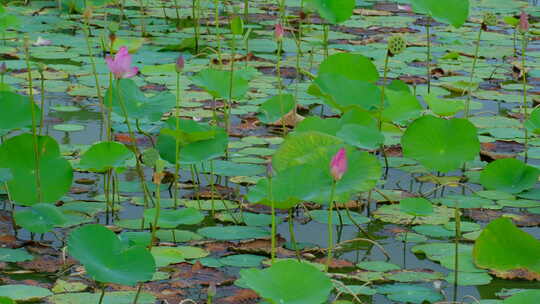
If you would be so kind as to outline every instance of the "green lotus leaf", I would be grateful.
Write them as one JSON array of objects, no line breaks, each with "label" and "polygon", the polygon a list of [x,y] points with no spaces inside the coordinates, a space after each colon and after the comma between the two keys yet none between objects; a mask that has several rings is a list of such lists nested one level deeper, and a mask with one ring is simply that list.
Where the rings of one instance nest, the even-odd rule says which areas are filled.
[{"label": "green lotus leaf", "polygon": [[[7,182],[12,200],[18,204],[27,205],[32,205],[38,203],[44,203],[55,202],[70,190],[73,177],[73,171],[69,162],[61,156],[58,144],[52,137],[46,136],[37,136],[35,140],[31,134],[21,134],[5,141],[0,147],[0,168],[9,168],[13,176],[11,180]],[[40,187],[37,187],[36,172],[36,158],[39,158],[39,177]],[[39,155],[36,157],[34,144],[36,144]]]},{"label": "green lotus leaf", "polygon": [[90,224],[76,229],[71,232],[68,239],[68,251],[71,256],[78,260],[84,265],[89,276],[96,281],[114,283],[133,286],[139,282],[143,282],[151,280],[156,269],[156,265],[153,257],[147,249],[138,246],[125,248],[118,237],[110,230],[100,225],[94,224]]}]

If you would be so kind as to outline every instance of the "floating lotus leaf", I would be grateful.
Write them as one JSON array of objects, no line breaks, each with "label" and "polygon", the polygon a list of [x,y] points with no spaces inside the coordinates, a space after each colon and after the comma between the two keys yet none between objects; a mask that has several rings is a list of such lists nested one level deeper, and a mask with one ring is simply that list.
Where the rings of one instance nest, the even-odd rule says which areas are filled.
[{"label": "floating lotus leaf", "polygon": [[36,157],[34,149],[34,140],[32,134],[21,134],[5,141],[0,147],[0,168],[9,168],[13,176],[11,180],[7,182],[12,200],[19,204],[27,205],[31,205],[42,202],[55,202],[68,192],[71,186],[73,177],[73,171],[69,162],[61,156],[58,144],[52,137],[46,136],[37,136],[36,140],[39,162],[40,188],[37,187],[36,174]]}]

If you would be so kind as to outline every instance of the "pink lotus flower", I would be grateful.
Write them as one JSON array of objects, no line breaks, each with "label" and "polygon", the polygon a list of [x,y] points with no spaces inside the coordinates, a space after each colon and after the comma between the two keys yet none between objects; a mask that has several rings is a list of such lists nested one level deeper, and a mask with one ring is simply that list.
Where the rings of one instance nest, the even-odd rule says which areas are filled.
[{"label": "pink lotus flower", "polygon": [[127,47],[122,46],[114,57],[114,60],[111,56],[107,56],[105,59],[110,71],[112,72],[117,79],[130,78],[136,75],[139,71],[137,67],[131,67],[132,60],[131,56],[128,51]]},{"label": "pink lotus flower", "polygon": [[334,156],[331,161],[330,164],[330,170],[331,174],[335,181],[339,181],[343,176],[347,170],[347,159],[346,152],[344,148],[341,148]]},{"label": "pink lotus flower", "polygon": [[520,17],[520,21],[518,27],[519,31],[523,33],[528,32],[530,25],[528,19],[528,14],[523,11],[522,10]]},{"label": "pink lotus flower", "polygon": [[274,34],[277,41],[281,41],[283,38],[285,31],[283,26],[279,23],[278,22],[275,26]]}]

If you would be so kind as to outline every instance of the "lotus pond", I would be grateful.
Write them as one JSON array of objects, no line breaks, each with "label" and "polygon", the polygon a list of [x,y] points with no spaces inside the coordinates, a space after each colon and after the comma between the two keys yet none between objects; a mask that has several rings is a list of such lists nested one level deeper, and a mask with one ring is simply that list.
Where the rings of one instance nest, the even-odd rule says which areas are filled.
[{"label": "lotus pond", "polygon": [[207,303],[233,304],[412,303],[540,304],[540,300],[540,16],[537,1],[497,0],[275,0],[114,0],[2,1],[0,8],[0,273],[0,303],[98,304]]}]

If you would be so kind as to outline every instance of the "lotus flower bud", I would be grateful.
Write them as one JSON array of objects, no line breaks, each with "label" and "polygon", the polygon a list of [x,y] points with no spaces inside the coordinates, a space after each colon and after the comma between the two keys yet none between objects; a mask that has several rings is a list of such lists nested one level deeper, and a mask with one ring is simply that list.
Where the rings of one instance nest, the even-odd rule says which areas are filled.
[{"label": "lotus flower bud", "polygon": [[487,26],[493,26],[497,25],[498,22],[497,17],[496,15],[490,12],[486,12],[483,17],[483,24],[485,24]]},{"label": "lotus flower bud", "polygon": [[405,39],[403,37],[399,35],[394,35],[396,36],[391,36],[388,40],[388,51],[389,51],[391,55],[396,55],[402,53],[406,48],[407,47]]},{"label": "lotus flower bud", "polygon": [[343,176],[347,170],[347,159],[346,152],[344,148],[341,148],[334,156],[331,161],[330,164],[330,171],[334,181],[340,181]]},{"label": "lotus flower bud", "polygon": [[176,59],[175,69],[177,73],[181,73],[183,70],[185,66],[185,61],[183,55],[181,55]]},{"label": "lotus flower bud", "polygon": [[86,23],[90,23],[89,22],[92,18],[93,13],[92,8],[91,6],[87,6],[83,13],[83,17]]},{"label": "lotus flower bud", "polygon": [[271,160],[268,164],[267,162],[266,170],[266,174],[268,178],[271,178],[273,175],[273,168]]},{"label": "lotus flower bud", "polygon": [[275,26],[274,35],[276,40],[281,42],[284,36],[285,31],[283,26],[279,23],[278,22]]},{"label": "lotus flower bud", "polygon": [[521,33],[525,33],[529,31],[530,24],[529,23],[528,18],[528,14],[523,11],[522,11],[520,16],[520,20],[518,25],[518,29]]}]

